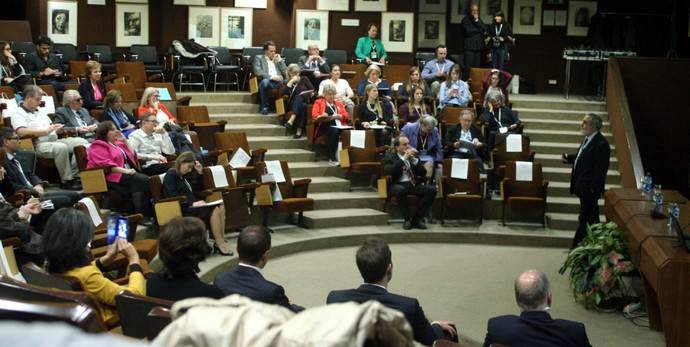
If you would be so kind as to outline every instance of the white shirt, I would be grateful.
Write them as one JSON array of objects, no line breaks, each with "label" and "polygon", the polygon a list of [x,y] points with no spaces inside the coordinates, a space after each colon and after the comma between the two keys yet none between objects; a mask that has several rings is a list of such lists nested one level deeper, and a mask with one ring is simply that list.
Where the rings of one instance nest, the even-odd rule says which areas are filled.
[{"label": "white shirt", "polygon": [[319,89],[318,94],[319,96],[323,96],[324,87],[327,85],[334,85],[336,89],[336,99],[341,101],[354,95],[354,93],[349,84],[346,80],[342,79],[338,79],[337,82],[333,82],[330,78],[322,81],[319,85]]},{"label": "white shirt", "polygon": [[262,269],[255,266],[251,265],[240,262],[239,261],[238,266],[242,266],[254,269],[255,270],[260,273],[262,273]]},{"label": "white shirt", "polygon": [[[413,158],[409,160],[404,159],[404,155],[402,155],[399,153],[397,153],[398,156],[405,164],[410,166],[410,168],[417,163],[418,159],[417,158]],[[403,171],[398,182],[409,182],[411,179],[409,175],[406,170],[403,169]]]},{"label": "white shirt", "polygon": [[268,69],[268,74],[272,77],[278,75],[274,61],[266,56],[267,65]]},{"label": "white shirt", "polygon": [[160,134],[155,132],[150,135],[146,134],[142,129],[138,129],[130,134],[128,141],[138,157],[147,161],[145,167],[158,162],[154,157],[165,154],[170,155],[175,154],[175,148],[167,132]]},{"label": "white shirt", "polygon": [[[11,117],[11,122],[15,130],[24,127],[34,130],[46,129],[51,126],[52,122],[50,118],[45,114],[37,110],[33,112],[28,112],[21,106],[16,109],[16,112]],[[47,135],[38,137],[38,142],[44,142],[57,141],[58,137],[55,131],[54,131]]]},{"label": "white shirt", "polygon": [[597,131],[588,136],[586,136],[582,146],[580,146],[580,148],[575,159],[573,167],[574,169],[577,165],[578,160],[583,150],[588,146],[592,139],[592,138],[599,132]]}]

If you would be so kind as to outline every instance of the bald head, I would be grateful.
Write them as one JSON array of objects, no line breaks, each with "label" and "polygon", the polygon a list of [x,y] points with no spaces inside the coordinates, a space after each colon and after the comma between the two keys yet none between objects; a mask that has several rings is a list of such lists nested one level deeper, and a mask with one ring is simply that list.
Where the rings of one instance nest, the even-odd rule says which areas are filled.
[{"label": "bald head", "polygon": [[545,274],[539,270],[527,270],[515,279],[515,295],[517,304],[523,311],[542,310],[550,305],[551,297],[549,282]]}]

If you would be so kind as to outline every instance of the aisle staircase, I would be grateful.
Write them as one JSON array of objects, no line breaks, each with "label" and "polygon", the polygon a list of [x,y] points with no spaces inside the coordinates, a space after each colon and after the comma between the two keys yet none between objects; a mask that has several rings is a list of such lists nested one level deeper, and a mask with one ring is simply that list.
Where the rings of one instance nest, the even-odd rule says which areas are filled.
[{"label": "aisle staircase", "polygon": [[[249,93],[183,93],[192,97],[192,105],[206,105],[213,120],[227,120],[226,131],[245,131],[252,148],[267,148],[266,160],[288,160],[293,179],[312,178],[308,195],[315,200],[315,210],[304,213],[304,225],[309,228],[323,228],[345,226],[385,225],[390,218],[388,214],[381,211],[382,204],[375,191],[350,191],[350,183],[345,177],[345,172],[338,167],[329,166],[326,161],[314,161],[315,155],[310,149],[306,139],[295,139],[284,135],[285,131],[275,115],[260,115]],[[573,230],[577,227],[578,199],[569,195],[570,168],[560,162],[560,156],[563,151],[571,153],[576,151],[582,138],[579,129],[580,122],[585,112],[593,112],[603,115],[605,122],[603,132],[612,143],[604,103],[574,99],[566,100],[556,96],[551,97],[525,96],[516,95],[511,97],[514,109],[519,111],[520,117],[525,125],[525,134],[531,137],[533,150],[537,152],[535,159],[543,164],[546,178],[550,181],[547,203],[547,226],[552,229]],[[619,179],[616,161],[613,156],[606,187],[618,187]]]}]

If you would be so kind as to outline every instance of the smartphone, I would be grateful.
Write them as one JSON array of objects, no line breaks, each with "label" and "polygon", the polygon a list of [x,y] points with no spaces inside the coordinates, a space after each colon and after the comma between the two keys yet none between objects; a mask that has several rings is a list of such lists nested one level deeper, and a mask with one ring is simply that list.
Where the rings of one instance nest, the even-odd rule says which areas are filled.
[{"label": "smartphone", "polygon": [[119,218],[116,216],[111,216],[108,218],[107,231],[107,244],[109,245],[115,242],[116,239],[118,235],[118,222]]},{"label": "smartphone", "polygon": [[116,215],[108,217],[107,238],[107,242],[109,245],[115,242],[119,238],[124,239],[129,241],[129,224],[127,218],[120,216]]}]

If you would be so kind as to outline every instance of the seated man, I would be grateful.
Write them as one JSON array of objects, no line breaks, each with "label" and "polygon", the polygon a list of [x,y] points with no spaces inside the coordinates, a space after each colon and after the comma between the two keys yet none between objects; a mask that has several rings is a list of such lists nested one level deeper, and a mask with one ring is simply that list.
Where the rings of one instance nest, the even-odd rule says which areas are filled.
[{"label": "seated man", "polygon": [[445,45],[441,44],[436,47],[436,58],[426,62],[421,74],[422,78],[430,85],[433,97],[434,96],[438,95],[441,85],[441,83],[445,81],[451,69],[455,63],[447,58],[446,60],[447,53],[447,49]]},{"label": "seated man", "polygon": [[62,130],[70,135],[84,138],[91,142],[95,136],[94,132],[98,124],[97,120],[92,118],[88,110],[83,107],[83,99],[77,90],[66,90],[63,95],[63,107],[57,108],[55,115],[54,123],[65,125]]},{"label": "seated man", "polygon": [[520,316],[512,315],[497,316],[488,320],[487,332],[483,347],[499,344],[509,346],[579,346],[590,347],[584,324],[577,322],[551,318],[549,311],[552,300],[552,294],[549,287],[549,282],[545,274],[538,270],[529,270],[522,273],[515,281],[515,295],[516,301],[522,312]]},{"label": "seated man", "polygon": [[392,254],[390,248],[383,239],[376,237],[369,237],[358,250],[356,254],[356,264],[365,283],[355,289],[343,290],[337,290],[330,292],[327,298],[327,304],[348,302],[353,301],[359,303],[363,303],[370,300],[374,300],[389,308],[397,310],[404,314],[412,328],[414,339],[418,342],[430,347],[436,339],[445,339],[457,341],[457,331],[452,323],[445,321],[435,321],[430,324],[423,311],[417,299],[388,292],[387,287],[393,276]]},{"label": "seated man", "polygon": [[419,159],[426,170],[426,176],[428,180],[433,181],[434,177],[434,173],[435,166],[440,166],[443,161],[443,150],[440,135],[437,126],[437,122],[435,118],[431,116],[422,116],[418,122],[408,123],[401,129],[400,133],[408,138],[410,146],[417,150]]},{"label": "seated man", "polygon": [[141,128],[136,130],[130,134],[128,141],[132,149],[139,159],[146,161],[142,167],[142,171],[149,176],[165,173],[170,168],[170,164],[165,156],[175,154],[175,148],[167,131],[161,127],[157,127],[156,115],[146,111],[140,118]]},{"label": "seated man", "polygon": [[261,226],[248,226],[241,231],[237,240],[237,248],[239,263],[233,270],[218,274],[214,280],[214,285],[227,295],[236,294],[242,295],[256,301],[283,306],[295,312],[301,311],[305,308],[290,303],[286,295],[283,287],[267,280],[262,276],[261,269],[266,265],[271,246],[271,237],[269,231]]},{"label": "seated man", "polygon": [[462,110],[460,114],[460,123],[449,128],[446,134],[446,144],[450,150],[451,158],[466,159],[477,159],[480,165],[480,169],[483,169],[482,160],[480,154],[484,144],[479,140],[481,136],[481,132],[477,127],[473,125],[473,116],[471,111],[467,110]]},{"label": "seated man", "polygon": [[63,188],[77,190],[82,188],[78,178],[75,177],[78,171],[76,161],[70,157],[75,146],[88,144],[86,139],[78,137],[58,138],[57,132],[62,131],[64,125],[60,124],[53,124],[49,117],[45,113],[39,112],[38,108],[42,98],[43,92],[38,86],[32,85],[27,85],[24,90],[24,98],[23,102],[10,119],[15,130],[19,136],[34,136],[38,137],[37,141],[35,145],[35,150],[38,157],[54,159],[57,170],[61,179]]},{"label": "seated man", "polygon": [[[391,176],[392,180],[388,190],[389,195],[396,198],[404,218],[403,228],[408,231],[413,227],[426,230],[426,226],[422,220],[431,206],[436,195],[436,186],[422,183],[423,178],[426,174],[426,170],[418,157],[418,151],[412,147],[409,146],[410,142],[406,136],[400,135],[394,139],[394,150],[387,153],[383,160],[384,174]],[[408,206],[407,197],[410,194],[418,196],[419,200],[415,214],[411,218]]]},{"label": "seated man", "polygon": [[266,41],[263,47],[264,51],[264,55],[258,55],[254,58],[253,65],[253,74],[262,78],[259,85],[260,107],[261,114],[267,115],[270,108],[268,94],[270,90],[278,87],[280,83],[284,81],[287,77],[286,72],[287,68],[284,61],[276,51],[276,47],[274,41]]},{"label": "seated man", "polygon": [[517,116],[508,108],[503,105],[504,98],[502,94],[497,92],[491,92],[487,95],[488,103],[487,107],[483,115],[483,120],[489,127],[489,131],[487,135],[487,150],[489,154],[496,143],[496,135],[501,134],[515,133],[519,132],[521,122]]},{"label": "seated man", "polygon": [[36,43],[36,52],[30,53],[25,56],[23,64],[27,73],[36,78],[38,84],[51,84],[57,92],[64,90],[64,84],[60,81],[64,79],[64,73],[62,70],[61,60],[56,54],[52,53],[53,45],[52,39],[47,36],[39,36]]},{"label": "seated man", "polygon": [[313,86],[318,86],[323,79],[328,78],[328,75],[331,71],[330,67],[325,58],[321,57],[319,54],[319,48],[317,44],[308,44],[308,55],[300,57],[298,65],[303,70],[314,70],[314,72],[308,76]]}]

